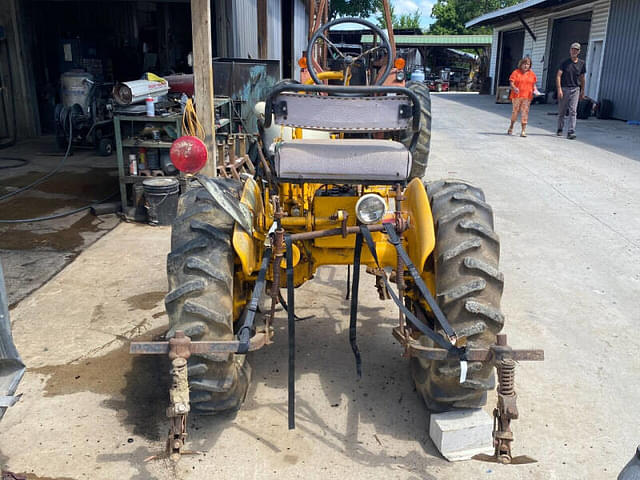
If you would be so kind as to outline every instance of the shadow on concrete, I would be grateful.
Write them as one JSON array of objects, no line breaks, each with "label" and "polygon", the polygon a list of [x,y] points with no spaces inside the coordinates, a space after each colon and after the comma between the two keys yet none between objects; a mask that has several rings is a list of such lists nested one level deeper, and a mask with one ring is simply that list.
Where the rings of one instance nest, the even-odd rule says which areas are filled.
[{"label": "shadow on concrete", "polygon": [[[43,284],[72,260],[82,251],[117,225],[120,221],[115,214],[96,217],[87,210],[69,216],[40,222],[9,224],[0,222],[0,250],[6,270],[9,303],[12,307],[34,290]],[[19,194],[0,201],[0,220],[30,219],[64,212],[84,206],[118,192],[118,180],[116,156],[104,157],[96,156],[94,150],[78,150],[67,159],[58,172],[43,182]],[[37,181],[60,165],[63,158],[60,154],[53,155],[55,141],[54,137],[40,137],[0,151],[0,164],[2,175],[0,183],[0,197]],[[8,161],[7,158],[18,158],[22,161]]]},{"label": "shadow on concrete", "polygon": [[[324,286],[322,306],[313,306],[305,291],[306,285],[296,291],[296,313],[300,316],[315,314],[315,318],[296,323],[296,383],[308,375],[318,376],[322,394],[313,395],[313,402],[308,401],[309,393],[296,396],[296,428],[319,443],[359,464],[389,469],[400,464],[409,469],[416,468],[416,478],[435,479],[415,466],[436,464],[446,466],[428,436],[428,412],[415,390],[409,371],[408,360],[401,357],[401,349],[390,333],[397,319],[389,317],[382,302],[371,305],[359,305],[358,342],[362,356],[363,377],[357,380],[354,358],[348,340],[349,301],[344,300],[346,268],[325,268],[322,276],[311,281]],[[288,353],[286,315],[283,311],[276,319],[274,344],[252,354],[249,359],[253,369],[253,380],[242,411],[261,410],[258,422],[274,423],[285,432],[287,428],[287,401],[265,403],[256,398],[257,387],[264,385],[271,389],[287,390],[287,363]],[[234,428],[257,440],[276,454],[283,453],[277,445],[261,435],[260,430],[234,422],[232,416],[222,417],[190,417],[190,448],[207,452],[214,451],[221,429]],[[381,442],[377,434],[405,440],[416,439],[421,447],[401,457],[392,454]],[[368,448],[360,432],[362,424],[373,425],[376,433],[375,439],[382,450]],[[346,424],[334,429],[330,424],[334,419],[330,413],[333,408],[338,410],[346,408]],[[361,297],[365,289],[374,289],[374,278],[363,273],[361,280]],[[335,305],[342,318],[337,318],[326,305]],[[265,406],[270,413],[264,414]]]},{"label": "shadow on concrete", "polygon": [[[640,126],[633,126],[619,120],[601,120],[594,117],[584,120],[577,120],[576,133],[577,137],[576,142],[582,142],[625,157],[635,161],[640,161]],[[446,103],[454,102],[481,112],[503,118],[502,124],[497,118],[489,119],[482,123],[474,122],[465,122],[465,127],[472,129],[479,127],[483,130],[475,132],[480,135],[501,135],[502,129],[506,134],[511,114],[511,104],[496,104],[494,96],[488,95],[450,94],[438,94],[434,113],[434,122],[437,122],[438,115],[447,115]],[[557,129],[557,104],[536,104],[531,106],[529,114],[529,130],[533,127],[548,131],[550,136],[554,137]],[[487,124],[494,126],[496,131],[487,131]],[[536,136],[537,134],[528,132],[528,136]],[[557,137],[559,141],[567,139],[563,137]]]}]

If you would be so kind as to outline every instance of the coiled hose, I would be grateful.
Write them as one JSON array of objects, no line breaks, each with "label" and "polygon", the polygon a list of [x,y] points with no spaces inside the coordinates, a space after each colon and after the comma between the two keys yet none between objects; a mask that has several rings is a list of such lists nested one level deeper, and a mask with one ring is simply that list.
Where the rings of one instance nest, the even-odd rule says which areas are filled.
[{"label": "coiled hose", "polygon": [[[56,214],[26,219],[0,219],[0,224],[13,224],[39,222],[61,218],[86,210],[115,196],[119,192],[114,192],[107,197],[84,206]],[[59,171],[63,166],[69,155],[71,148],[73,135],[72,128],[72,114],[70,113],[67,117],[69,121],[69,138],[67,148],[64,157],[52,171],[39,179],[27,185],[7,194],[0,196],[1,201],[19,194],[32,188],[42,183]]]}]

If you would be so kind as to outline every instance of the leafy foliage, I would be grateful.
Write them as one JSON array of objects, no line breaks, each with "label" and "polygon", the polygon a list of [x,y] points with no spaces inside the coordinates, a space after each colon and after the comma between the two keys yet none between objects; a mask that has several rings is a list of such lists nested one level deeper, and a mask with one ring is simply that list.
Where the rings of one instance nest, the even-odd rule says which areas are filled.
[{"label": "leafy foliage", "polygon": [[[408,28],[420,29],[420,19],[421,17],[419,9],[412,14],[403,14],[397,15],[392,2],[390,2],[390,10],[392,22],[393,29]],[[383,2],[382,0],[376,0],[376,9],[378,13],[376,17],[379,28],[387,29],[387,24],[386,19],[384,15]]]},{"label": "leafy foliage", "polygon": [[[375,14],[378,24],[381,28],[386,29],[386,21],[384,15],[383,4],[383,0],[330,0],[330,6],[331,10],[330,14],[331,18],[347,16],[367,18]],[[390,6],[393,28],[420,28],[420,11],[418,10],[412,14],[401,14],[399,15],[395,13],[393,4],[390,0]]]},{"label": "leafy foliage", "polygon": [[487,33],[491,32],[491,27],[483,27],[471,29],[466,28],[465,23],[474,18],[489,12],[517,4],[521,0],[437,0],[432,10],[431,16],[437,20],[430,26],[429,34],[456,34],[479,33]]},{"label": "leafy foliage", "polygon": [[377,8],[378,0],[330,0],[330,18],[333,18],[345,16],[366,18],[374,14]]}]

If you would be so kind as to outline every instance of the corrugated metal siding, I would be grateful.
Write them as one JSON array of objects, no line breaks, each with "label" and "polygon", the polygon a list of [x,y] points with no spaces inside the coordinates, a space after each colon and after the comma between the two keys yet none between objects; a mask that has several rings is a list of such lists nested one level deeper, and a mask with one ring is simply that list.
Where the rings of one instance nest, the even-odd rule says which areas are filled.
[{"label": "corrugated metal siding", "polygon": [[306,9],[304,0],[294,0],[294,6],[293,19],[294,23],[293,44],[293,63],[295,67],[294,78],[299,79],[300,77],[300,68],[297,63],[303,51],[305,51],[308,43],[308,13]]},{"label": "corrugated metal siding", "polygon": [[[602,0],[595,3],[593,9],[589,43],[588,47],[586,60],[587,72],[587,77],[586,94],[591,96],[596,100],[600,100],[599,87],[602,69],[603,58],[600,59],[598,71],[590,72],[589,70],[593,67],[595,59],[591,58],[594,51],[593,42],[604,42],[606,35],[606,30],[609,14],[611,0]],[[598,54],[603,56],[604,48]],[[589,84],[593,81],[593,85]]]},{"label": "corrugated metal siding", "polygon": [[590,41],[602,40],[605,38],[610,5],[610,0],[601,0],[603,1],[596,2],[593,7],[591,28],[590,35]]},{"label": "corrugated metal siding", "polygon": [[[527,56],[532,57],[534,42],[533,38],[525,28],[524,36],[523,49],[523,57]],[[533,19],[525,20],[535,35],[536,18]],[[536,37],[537,39],[537,34]]]},{"label": "corrugated metal siding", "polygon": [[216,0],[213,14],[216,16],[213,19],[216,36],[216,56],[223,57],[228,57],[232,56],[231,50],[233,48],[231,40],[232,10],[231,0]]},{"label": "corrugated metal siding", "polygon": [[640,65],[637,60],[640,56],[640,2],[636,0],[612,0],[610,9],[601,78],[600,99],[610,99],[613,103],[613,117],[628,120],[640,120],[640,95],[636,87],[640,76]]},{"label": "corrugated metal siding", "polygon": [[[492,36],[488,35],[473,35],[395,35],[396,46],[400,47],[423,46],[447,46],[453,48],[469,48],[475,46],[486,46],[490,44],[492,40]],[[361,35],[361,43],[370,45],[373,41],[373,35]]]},{"label": "corrugated metal siding", "polygon": [[490,60],[489,75],[492,79],[492,94],[494,94],[494,86],[493,88],[495,78],[496,70],[498,49],[499,31],[496,29],[494,29],[491,48],[491,55]]},{"label": "corrugated metal siding", "polygon": [[267,0],[267,34],[268,38],[267,53],[269,59],[280,60],[280,77],[282,77],[282,39],[281,0]]},{"label": "corrugated metal siding", "polygon": [[547,18],[535,18],[535,28],[531,27],[536,36],[536,41],[532,43],[532,49],[531,53],[532,63],[532,68],[538,79],[538,87],[543,91],[543,80],[545,77],[546,70],[545,59],[546,57],[548,28],[549,22]]},{"label": "corrugated metal siding", "polygon": [[258,40],[257,35],[258,31],[257,24],[257,0],[233,0],[233,24],[232,28],[233,36],[233,47],[232,56],[242,58],[259,58],[258,49]]}]

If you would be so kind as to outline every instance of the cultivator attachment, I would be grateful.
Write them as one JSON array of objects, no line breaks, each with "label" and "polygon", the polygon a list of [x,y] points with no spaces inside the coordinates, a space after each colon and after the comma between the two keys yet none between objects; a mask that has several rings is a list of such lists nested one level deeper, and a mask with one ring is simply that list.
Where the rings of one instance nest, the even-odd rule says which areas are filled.
[{"label": "cultivator attachment", "polygon": [[171,423],[166,446],[166,455],[176,462],[182,454],[196,453],[184,449],[187,436],[186,428],[188,415],[190,408],[187,361],[192,354],[211,354],[232,353],[253,351],[262,348],[267,340],[267,333],[259,332],[249,339],[247,344],[240,341],[216,341],[212,342],[202,341],[193,341],[179,329],[169,341],[140,342],[131,342],[130,349],[130,354],[154,354],[167,355],[171,361],[171,385],[169,393],[170,404],[166,412]]},{"label": "cultivator attachment", "polygon": [[[492,363],[496,369],[498,381],[497,390],[497,404],[493,411],[494,422],[493,437],[495,451],[493,459],[499,463],[508,464],[512,462],[511,444],[514,439],[510,426],[512,420],[518,419],[517,398],[515,390],[515,372],[516,362],[525,361],[544,361],[544,350],[538,349],[513,349],[507,344],[507,334],[498,334],[494,345],[487,349],[466,348],[466,357],[468,361]],[[404,348],[406,356],[439,361],[458,358],[455,353],[441,348],[432,348],[424,346],[410,336],[405,334],[399,326],[393,329],[394,336]]]},{"label": "cultivator attachment", "polygon": [[[537,349],[512,349],[508,344],[506,334],[498,334],[494,345],[489,348],[471,348],[466,343],[466,339],[458,337],[421,278],[406,252],[398,235],[409,227],[399,214],[393,219],[377,225],[364,225],[306,232],[297,234],[285,234],[283,228],[272,228],[273,240],[266,243],[260,271],[248,307],[244,322],[234,341],[193,341],[180,330],[176,331],[174,337],[164,342],[133,342],[130,347],[131,354],[167,354],[172,362],[171,373],[170,405],[167,410],[170,426],[166,454],[175,461],[184,453],[194,453],[185,451],[187,415],[190,411],[187,360],[193,354],[242,354],[259,349],[270,342],[275,302],[281,302],[288,314],[289,348],[289,402],[288,421],[290,429],[295,428],[295,324],[293,279],[292,250],[293,241],[339,235],[356,234],[353,282],[351,286],[351,315],[349,338],[356,360],[358,377],[361,371],[360,353],[356,341],[356,326],[360,256],[363,245],[367,245],[378,266],[375,270],[378,284],[382,285],[400,309],[399,326],[393,329],[393,334],[403,347],[405,356],[437,361],[460,360],[460,384],[466,380],[468,362],[488,362],[495,366],[498,378],[497,405],[494,411],[494,461],[507,464],[512,462],[511,445],[514,439],[510,427],[511,421],[518,418],[514,380],[516,361],[544,361],[544,351]],[[406,307],[392,287],[384,269],[380,267],[371,234],[376,231],[386,233],[398,252],[398,265],[407,270],[429,306],[444,335],[429,326]],[[286,263],[287,302],[283,301],[278,288],[271,288],[272,309],[265,319],[265,329],[257,332],[254,323],[260,297],[265,288],[265,275],[275,257],[278,274],[283,256]],[[437,347],[425,347],[411,335],[418,331],[429,337]],[[396,275],[395,282],[399,290],[405,286],[400,284]]]}]

